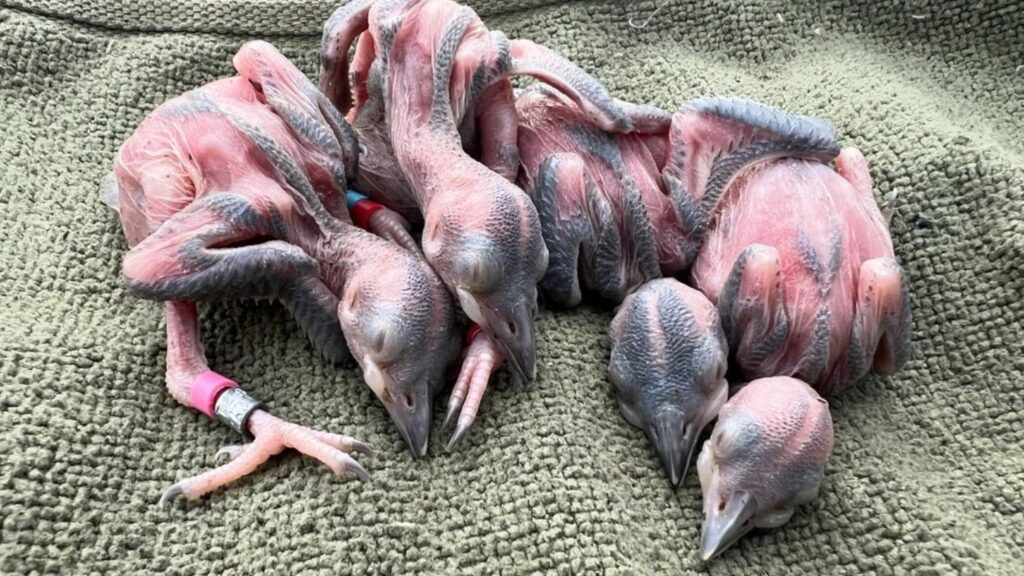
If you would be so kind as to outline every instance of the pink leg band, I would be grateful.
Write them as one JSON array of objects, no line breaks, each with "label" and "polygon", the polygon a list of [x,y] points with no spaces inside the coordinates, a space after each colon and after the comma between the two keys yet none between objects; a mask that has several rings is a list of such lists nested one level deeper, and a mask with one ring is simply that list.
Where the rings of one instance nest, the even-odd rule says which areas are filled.
[{"label": "pink leg band", "polygon": [[216,419],[214,408],[218,396],[225,390],[238,387],[237,383],[213,371],[206,371],[198,376],[192,384],[190,392],[190,404],[211,418]]}]

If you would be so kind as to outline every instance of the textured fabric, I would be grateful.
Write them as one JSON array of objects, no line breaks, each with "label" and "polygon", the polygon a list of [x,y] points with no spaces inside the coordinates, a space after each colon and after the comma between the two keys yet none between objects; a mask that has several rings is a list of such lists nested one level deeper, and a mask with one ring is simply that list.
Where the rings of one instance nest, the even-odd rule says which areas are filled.
[{"label": "textured fabric", "polygon": [[[452,454],[435,435],[428,458],[416,463],[354,368],[335,369],[318,360],[295,323],[279,305],[228,303],[203,307],[204,341],[213,369],[231,377],[285,419],[363,438],[379,448],[378,456],[360,458],[374,478],[370,485],[337,478],[317,462],[291,454],[276,458],[257,473],[198,502],[157,509],[159,492],[176,480],[212,467],[217,447],[237,440],[230,431],[175,403],[163,386],[165,339],[161,305],[127,296],[119,278],[125,243],[115,215],[102,204],[99,184],[118,146],[153,107],[170,97],[231,72],[230,56],[247,37],[265,37],[313,75],[321,23],[331,11],[331,2],[0,0],[0,280],[0,572],[221,574],[480,573],[678,573],[705,571],[698,557],[701,497],[693,469],[685,485],[673,491],[642,432],[629,426],[616,410],[606,375],[610,310],[595,308],[541,315],[538,382],[527,390],[501,374],[485,399],[476,427]],[[710,566],[710,573],[1024,574],[1024,190],[1024,7],[1017,1],[802,2],[654,1],[549,2],[493,0],[479,9],[491,27],[547,44],[589,69],[620,97],[670,108],[699,95],[740,94],[835,121],[844,142],[859,145],[869,158],[878,196],[896,194],[892,236],[911,281],[915,354],[902,373],[889,379],[868,378],[831,401],[837,444],[819,500],[799,510],[786,527],[749,536]]]}]

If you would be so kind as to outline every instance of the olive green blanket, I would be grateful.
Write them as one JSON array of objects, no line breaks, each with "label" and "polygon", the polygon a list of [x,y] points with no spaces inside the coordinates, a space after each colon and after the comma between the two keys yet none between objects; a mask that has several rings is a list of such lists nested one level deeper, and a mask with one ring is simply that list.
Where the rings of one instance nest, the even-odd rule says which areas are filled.
[{"label": "olive green blanket", "polygon": [[162,306],[127,295],[119,278],[125,244],[115,215],[101,203],[99,184],[118,146],[149,111],[167,98],[232,72],[231,55],[244,40],[260,36],[315,75],[320,28],[333,2],[155,1],[0,0],[0,573],[335,574],[489,573],[936,574],[1022,574],[1024,566],[1024,6],[1014,0],[855,2],[605,1],[488,0],[475,6],[490,27],[547,44],[594,73],[619,97],[670,108],[698,95],[738,94],[835,121],[844,142],[860,146],[870,160],[878,197],[894,195],[893,241],[912,280],[914,356],[895,378],[868,378],[831,400],[837,442],[820,498],[779,529],[750,535],[707,567],[699,561],[700,492],[694,472],[674,491],[641,431],[630,427],[616,410],[606,375],[610,310],[591,308],[541,315],[538,383],[526,389],[500,372],[471,434],[450,454],[435,435],[428,458],[414,462],[387,416],[353,368],[336,369],[320,361],[281,306],[231,303],[204,307],[204,342],[213,368],[234,378],[283,418],[363,438],[378,447],[378,456],[360,458],[374,477],[369,485],[333,476],[322,464],[293,454],[281,455],[249,478],[195,502],[157,508],[157,497],[173,481],[212,467],[217,447],[237,441],[232,432],[177,404],[165,390]]}]

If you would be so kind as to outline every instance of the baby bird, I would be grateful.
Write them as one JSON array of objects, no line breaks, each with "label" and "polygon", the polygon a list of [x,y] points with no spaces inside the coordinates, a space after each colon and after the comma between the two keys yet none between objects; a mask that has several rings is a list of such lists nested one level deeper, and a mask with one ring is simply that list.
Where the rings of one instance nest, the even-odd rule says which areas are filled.
[{"label": "baby bird", "polygon": [[779,527],[790,519],[796,507],[816,498],[833,445],[833,426],[827,402],[805,383],[791,377],[772,377],[755,380],[744,386],[721,408],[712,436],[705,442],[697,464],[703,495],[705,520],[702,530],[701,551],[704,560],[709,560],[730,546],[752,529]]},{"label": "baby bird", "polygon": [[167,101],[151,113],[122,145],[105,185],[106,199],[117,211],[129,246],[122,269],[128,291],[138,297],[167,302],[167,387],[179,402],[229,423],[255,440],[223,451],[233,459],[221,467],[170,486],[162,500],[183,496],[193,499],[246,475],[276,453],[290,447],[322,461],[338,473],[348,472],[366,480],[369,474],[347,452],[370,452],[369,446],[349,437],[312,430],[277,418],[239,391],[235,382],[210,370],[201,342],[196,301],[265,297],[281,301],[295,317],[316,349],[328,360],[338,362],[353,358],[360,364],[367,384],[381,400],[415,455],[425,454],[430,429],[431,402],[459,348],[452,301],[443,284],[424,261],[398,245],[352,226],[345,205],[346,182],[355,170],[355,137],[334,108],[291,62],[265,41],[244,44],[233,61],[240,75],[219,80]]}]

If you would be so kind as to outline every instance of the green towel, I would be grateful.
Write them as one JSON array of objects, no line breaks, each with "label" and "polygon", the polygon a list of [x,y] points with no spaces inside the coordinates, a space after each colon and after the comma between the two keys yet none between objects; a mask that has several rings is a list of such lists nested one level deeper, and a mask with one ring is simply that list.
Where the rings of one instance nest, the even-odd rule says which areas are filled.
[{"label": "green towel", "polygon": [[270,40],[310,75],[316,74],[320,28],[333,2],[213,0],[153,1],[0,0],[0,473],[0,573],[294,574],[561,573],[862,574],[1024,574],[1024,88],[1024,6],[1017,0],[858,2],[598,1],[488,0],[476,6],[489,27],[546,44],[578,62],[621,98],[672,108],[692,96],[737,94],[834,121],[845,144],[859,145],[869,158],[878,196],[896,194],[893,235],[898,257],[911,277],[915,355],[901,373],[888,379],[869,377],[831,400],[837,442],[820,497],[781,528],[750,535],[706,568],[699,560],[700,492],[695,473],[673,491],[643,433],[625,423],[612,400],[607,374],[609,309],[588,308],[542,315],[539,324],[539,378],[529,389],[500,374],[485,399],[476,426],[455,452],[446,453],[436,435],[426,460],[414,461],[382,408],[352,367],[337,369],[319,360],[291,317],[278,305],[232,303],[203,306],[203,340],[213,368],[234,378],[282,418],[365,439],[380,452],[361,459],[374,478],[368,485],[337,477],[314,460],[282,454],[252,476],[195,502],[158,509],[155,501],[168,484],[214,466],[217,447],[238,441],[231,431],[176,403],[165,390],[163,306],[126,295],[119,273],[126,247],[116,216],[101,202],[100,183],[118,147],[148,112],[167,98],[232,72],[231,57],[246,38]]}]

